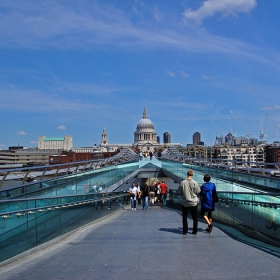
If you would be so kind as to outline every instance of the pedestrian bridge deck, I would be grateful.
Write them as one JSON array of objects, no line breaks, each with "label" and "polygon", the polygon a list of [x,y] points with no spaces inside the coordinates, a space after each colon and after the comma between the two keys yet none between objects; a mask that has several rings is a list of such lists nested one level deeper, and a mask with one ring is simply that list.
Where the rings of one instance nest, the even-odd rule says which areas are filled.
[{"label": "pedestrian bridge deck", "polygon": [[128,205],[125,209],[114,213],[108,217],[79,229],[65,239],[54,244],[44,244],[45,248],[39,251],[8,263],[0,268],[1,280],[16,279],[76,279],[130,279],[226,279],[280,279],[280,254],[279,249],[245,237],[234,230],[214,223],[215,225],[211,234],[204,233],[205,223],[199,222],[197,236],[191,235],[193,221],[189,220],[189,232],[186,236],[182,234],[181,216],[179,212],[168,208],[164,209],[156,206],[143,211],[138,206],[137,211],[131,211]]}]

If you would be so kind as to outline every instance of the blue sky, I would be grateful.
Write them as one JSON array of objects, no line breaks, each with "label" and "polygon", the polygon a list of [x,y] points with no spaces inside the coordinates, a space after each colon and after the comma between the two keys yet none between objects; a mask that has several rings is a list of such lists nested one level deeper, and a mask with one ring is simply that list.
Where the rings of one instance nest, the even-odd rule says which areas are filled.
[{"label": "blue sky", "polygon": [[280,140],[280,33],[280,0],[210,0],[206,1],[192,0],[170,1],[151,0],[119,1],[54,1],[20,1],[1,0],[0,5],[0,110],[1,121],[0,150],[17,144],[29,147],[37,147],[38,136],[57,137],[72,135],[74,147],[89,146],[100,143],[102,130],[106,127],[109,143],[133,143],[133,136],[138,122],[142,117],[144,105],[158,135],[162,138],[162,134],[167,131],[172,135],[172,142],[191,143],[193,133],[199,131],[207,145],[213,145],[216,137],[230,132],[230,123],[236,136],[242,136],[251,131],[253,137],[259,138],[262,116],[267,142]]}]

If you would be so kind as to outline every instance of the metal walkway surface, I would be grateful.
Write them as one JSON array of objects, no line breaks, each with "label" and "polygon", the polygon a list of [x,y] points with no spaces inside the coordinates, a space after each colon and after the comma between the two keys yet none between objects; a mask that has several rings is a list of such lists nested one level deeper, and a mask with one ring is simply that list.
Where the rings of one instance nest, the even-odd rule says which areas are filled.
[{"label": "metal walkway surface", "polygon": [[1,280],[28,279],[65,279],[69,280],[108,279],[200,279],[280,279],[280,258],[257,248],[236,240],[219,228],[219,225],[214,226],[212,233],[208,234],[203,230],[206,226],[204,222],[199,222],[198,229],[198,235],[191,235],[193,221],[189,218],[189,231],[188,235],[182,235],[181,215],[174,210],[164,209],[157,206],[151,208],[147,211],[143,210],[138,206],[137,211],[132,211],[128,208],[115,213],[109,217],[80,229],[62,241],[50,246],[45,249],[21,258],[0,268]]}]

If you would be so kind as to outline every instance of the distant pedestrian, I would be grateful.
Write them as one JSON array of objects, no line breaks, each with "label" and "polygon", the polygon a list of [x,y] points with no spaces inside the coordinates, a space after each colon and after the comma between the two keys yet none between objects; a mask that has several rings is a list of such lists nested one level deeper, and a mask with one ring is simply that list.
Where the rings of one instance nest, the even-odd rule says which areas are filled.
[{"label": "distant pedestrian", "polygon": [[90,185],[89,181],[85,186],[84,189],[85,187],[85,193],[87,194],[89,191]]},{"label": "distant pedestrian", "polygon": [[213,226],[212,222],[213,222],[212,216],[212,212],[215,211],[215,201],[219,202],[217,200],[217,198],[216,187],[214,183],[210,182],[211,178],[209,174],[205,174],[203,179],[205,182],[201,187],[200,198],[201,196],[201,215],[204,219],[206,222],[208,226],[208,227],[204,230],[211,234]]},{"label": "distant pedestrian", "polygon": [[150,206],[154,206],[155,200],[155,188],[153,184],[151,184],[149,188],[150,203]]},{"label": "distant pedestrian", "polygon": [[148,209],[148,205],[149,201],[148,203],[149,197],[149,188],[147,184],[145,184],[142,192],[142,210],[144,210],[144,207],[147,211]]},{"label": "distant pedestrian", "polygon": [[147,160],[148,152],[146,150],[144,153],[145,160]]},{"label": "distant pedestrian", "polygon": [[139,159],[142,160],[143,156],[142,152],[140,151],[139,155]]},{"label": "distant pedestrian", "polygon": [[161,201],[161,192],[160,183],[158,180],[156,183],[156,196],[158,205],[160,205]]},{"label": "distant pedestrian", "polygon": [[137,187],[136,185],[138,193],[137,194],[138,205],[141,205],[141,194],[142,190],[141,189],[140,182],[137,182]]},{"label": "distant pedestrian", "polygon": [[131,187],[130,187],[128,192],[129,192],[131,199],[131,210],[136,210],[136,201],[138,193],[137,187],[136,187],[134,182],[133,182]]},{"label": "distant pedestrian", "polygon": [[182,216],[183,230],[183,234],[186,235],[188,231],[188,222],[187,220],[188,214],[190,211],[193,221],[193,229],[192,234],[196,235],[197,233],[198,221],[198,205],[199,199],[197,195],[200,193],[200,188],[197,182],[194,180],[192,178],[194,174],[193,170],[188,170],[187,175],[187,179],[183,180],[180,185],[178,189],[178,193],[182,194]]},{"label": "distant pedestrian", "polygon": [[153,155],[152,151],[149,152],[150,160],[152,160],[153,156]]},{"label": "distant pedestrian", "polygon": [[[97,211],[100,204],[101,210],[103,210],[103,207],[105,200],[103,199],[100,199],[101,198],[101,196],[99,196],[95,198],[99,198],[99,199],[99,200],[96,200],[94,204],[95,206],[95,208]],[[103,195],[102,193],[102,198],[104,197],[104,194]]]},{"label": "distant pedestrian", "polygon": [[160,187],[161,193],[161,197],[162,207],[165,207],[166,205],[166,201],[167,197],[168,187],[164,180],[161,181],[163,182],[159,185]]}]

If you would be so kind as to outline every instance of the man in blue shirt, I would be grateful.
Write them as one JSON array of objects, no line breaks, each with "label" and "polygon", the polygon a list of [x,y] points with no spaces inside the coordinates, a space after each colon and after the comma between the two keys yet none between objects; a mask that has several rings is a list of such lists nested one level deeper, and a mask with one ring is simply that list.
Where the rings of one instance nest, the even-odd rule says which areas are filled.
[{"label": "man in blue shirt", "polygon": [[208,227],[204,230],[211,234],[213,226],[212,221],[213,221],[212,217],[212,213],[215,209],[215,199],[213,198],[217,197],[216,191],[216,187],[214,183],[210,182],[211,178],[209,174],[205,174],[203,179],[205,182],[201,187],[200,198],[201,196],[201,215],[207,223]]}]

